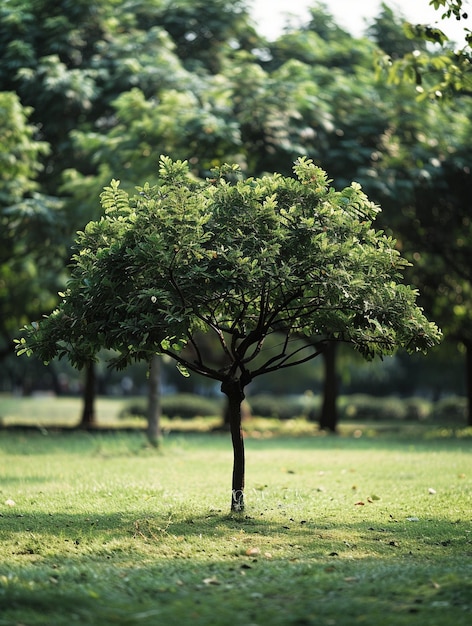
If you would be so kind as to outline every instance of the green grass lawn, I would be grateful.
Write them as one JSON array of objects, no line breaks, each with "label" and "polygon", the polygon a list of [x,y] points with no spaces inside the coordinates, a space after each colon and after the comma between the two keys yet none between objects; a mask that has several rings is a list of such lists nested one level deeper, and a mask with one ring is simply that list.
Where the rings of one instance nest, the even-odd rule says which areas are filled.
[{"label": "green grass lawn", "polygon": [[160,450],[150,449],[141,433],[97,433],[0,431],[0,626],[65,625],[75,624],[96,625],[299,625],[469,625],[472,611],[471,459],[469,437],[452,437],[448,430],[424,432],[422,436],[386,434],[373,438],[363,426],[340,436],[265,436],[262,430],[248,428],[246,510],[242,516],[229,515],[232,453],[228,434],[170,433]]}]

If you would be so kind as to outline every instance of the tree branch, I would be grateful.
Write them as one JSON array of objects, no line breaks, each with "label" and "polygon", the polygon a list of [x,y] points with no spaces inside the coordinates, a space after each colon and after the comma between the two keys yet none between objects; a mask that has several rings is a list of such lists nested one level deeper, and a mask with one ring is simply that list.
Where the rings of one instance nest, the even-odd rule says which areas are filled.
[{"label": "tree branch", "polygon": [[[315,347],[318,344],[307,344],[288,354],[285,353],[286,346],[288,343],[288,336],[284,343],[284,350],[276,356],[271,358],[263,365],[252,373],[252,379],[257,376],[304,363],[320,355],[323,352],[326,341],[321,343],[321,347],[311,354],[303,358],[293,361],[290,360],[297,354],[302,352],[307,349]],[[271,362],[275,365],[270,366]]]}]

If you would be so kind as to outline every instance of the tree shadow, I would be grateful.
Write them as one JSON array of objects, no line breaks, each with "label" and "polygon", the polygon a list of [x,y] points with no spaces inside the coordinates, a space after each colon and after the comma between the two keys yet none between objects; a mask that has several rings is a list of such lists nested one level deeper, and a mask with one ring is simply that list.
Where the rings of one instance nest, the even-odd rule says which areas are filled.
[{"label": "tree shadow", "polygon": [[[4,513],[0,520],[3,538],[13,546],[11,558],[0,565],[0,625],[27,624],[108,624],[234,624],[234,612],[244,608],[245,621],[256,623],[263,617],[275,625],[296,624],[295,617],[286,615],[284,606],[310,607],[311,595],[321,607],[331,602],[329,611],[336,611],[336,593],[352,594],[352,602],[356,602],[352,587],[363,578],[364,585],[358,593],[364,604],[362,612],[376,594],[393,594],[389,587],[412,588],[421,580],[434,578],[447,561],[459,571],[465,554],[470,553],[466,523],[440,519],[413,522],[393,520],[383,526],[365,520],[342,524],[292,518],[280,512],[258,511],[254,516],[209,510],[191,516],[179,517],[143,511],[108,514],[64,513],[19,517],[13,513]],[[463,585],[460,591],[456,579],[449,575],[449,595],[458,594],[463,605],[471,586]],[[213,620],[214,605],[223,613]],[[298,622],[313,625],[319,621]]]}]

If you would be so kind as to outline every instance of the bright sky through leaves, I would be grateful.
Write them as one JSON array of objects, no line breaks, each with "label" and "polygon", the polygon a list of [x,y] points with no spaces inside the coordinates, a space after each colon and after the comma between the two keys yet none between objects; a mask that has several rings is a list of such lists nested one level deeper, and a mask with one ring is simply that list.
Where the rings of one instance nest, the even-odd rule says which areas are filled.
[{"label": "bright sky through leaves", "polygon": [[[267,37],[274,38],[282,31],[288,13],[292,16],[293,23],[304,22],[308,16],[308,7],[315,5],[317,0],[249,0],[258,30]],[[435,11],[429,4],[429,0],[398,0],[390,1],[386,0],[386,4],[393,9],[397,9],[406,19],[414,23],[425,23],[436,24],[450,37],[456,41],[463,41],[463,27],[472,28],[472,6],[469,2],[465,2],[465,6],[471,16],[468,20],[459,22],[454,19],[441,21],[442,10]],[[362,0],[362,2],[355,2],[351,0],[330,0],[325,3],[339,25],[349,31],[356,36],[362,35],[367,24],[380,13],[381,0]]]}]

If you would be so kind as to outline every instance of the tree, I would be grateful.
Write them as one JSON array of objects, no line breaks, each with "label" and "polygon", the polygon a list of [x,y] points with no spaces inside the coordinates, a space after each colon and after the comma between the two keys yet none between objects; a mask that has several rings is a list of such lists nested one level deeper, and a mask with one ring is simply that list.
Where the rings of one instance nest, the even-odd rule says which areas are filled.
[{"label": "tree", "polygon": [[[415,92],[407,82],[400,82],[393,91],[389,85],[388,111],[384,110],[386,129],[378,153],[382,155],[367,169],[361,181],[371,197],[381,204],[384,210],[384,224],[395,231],[404,256],[415,262],[407,277],[421,288],[421,303],[442,327],[445,338],[465,354],[465,380],[468,398],[468,423],[472,424],[472,329],[470,312],[472,276],[470,265],[472,241],[469,200],[472,189],[472,177],[469,164],[472,157],[470,142],[472,137],[470,96],[458,89],[452,98],[424,98],[426,91],[420,90],[421,99],[415,98]],[[391,19],[389,29],[396,29],[399,37],[401,31],[400,24]],[[434,55],[423,46],[423,52],[433,59]]]},{"label": "tree", "polygon": [[[392,353],[399,345],[412,352],[426,349],[439,341],[440,333],[415,304],[417,292],[399,282],[406,263],[395,249],[393,240],[371,227],[378,210],[355,184],[339,193],[330,188],[325,172],[306,159],[300,158],[293,167],[297,179],[276,175],[238,180],[236,166],[225,166],[213,172],[213,177],[201,183],[189,174],[187,163],[162,157],[160,163],[161,185],[144,185],[131,199],[115,179],[100,196],[105,214],[99,221],[90,222],[78,238],[71,280],[59,308],[43,321],[33,323],[18,343],[18,353],[35,353],[45,360],[66,356],[79,368],[94,358],[100,347],[114,348],[119,354],[112,364],[120,368],[134,359],[149,359],[157,353],[171,356],[185,375],[192,371],[220,382],[228,401],[234,455],[231,510],[244,510],[245,455],[241,423],[241,407],[246,386],[257,376],[316,358],[330,341],[350,343],[367,358]],[[207,333],[216,335],[225,365],[215,365],[211,356],[200,349],[199,337]],[[265,354],[263,340],[277,332],[282,338],[278,346]],[[297,340],[302,333],[308,339],[301,347]]]},{"label": "tree", "polygon": [[22,106],[16,94],[9,92],[0,92],[0,162],[1,166],[0,189],[0,360],[13,353],[14,347],[12,340],[18,328],[29,319],[50,311],[57,301],[57,290],[64,286],[63,262],[66,252],[61,205],[57,198],[50,197],[41,193],[37,180],[41,167],[41,156],[49,151],[49,145],[35,139],[36,128],[30,123],[31,109]]}]

